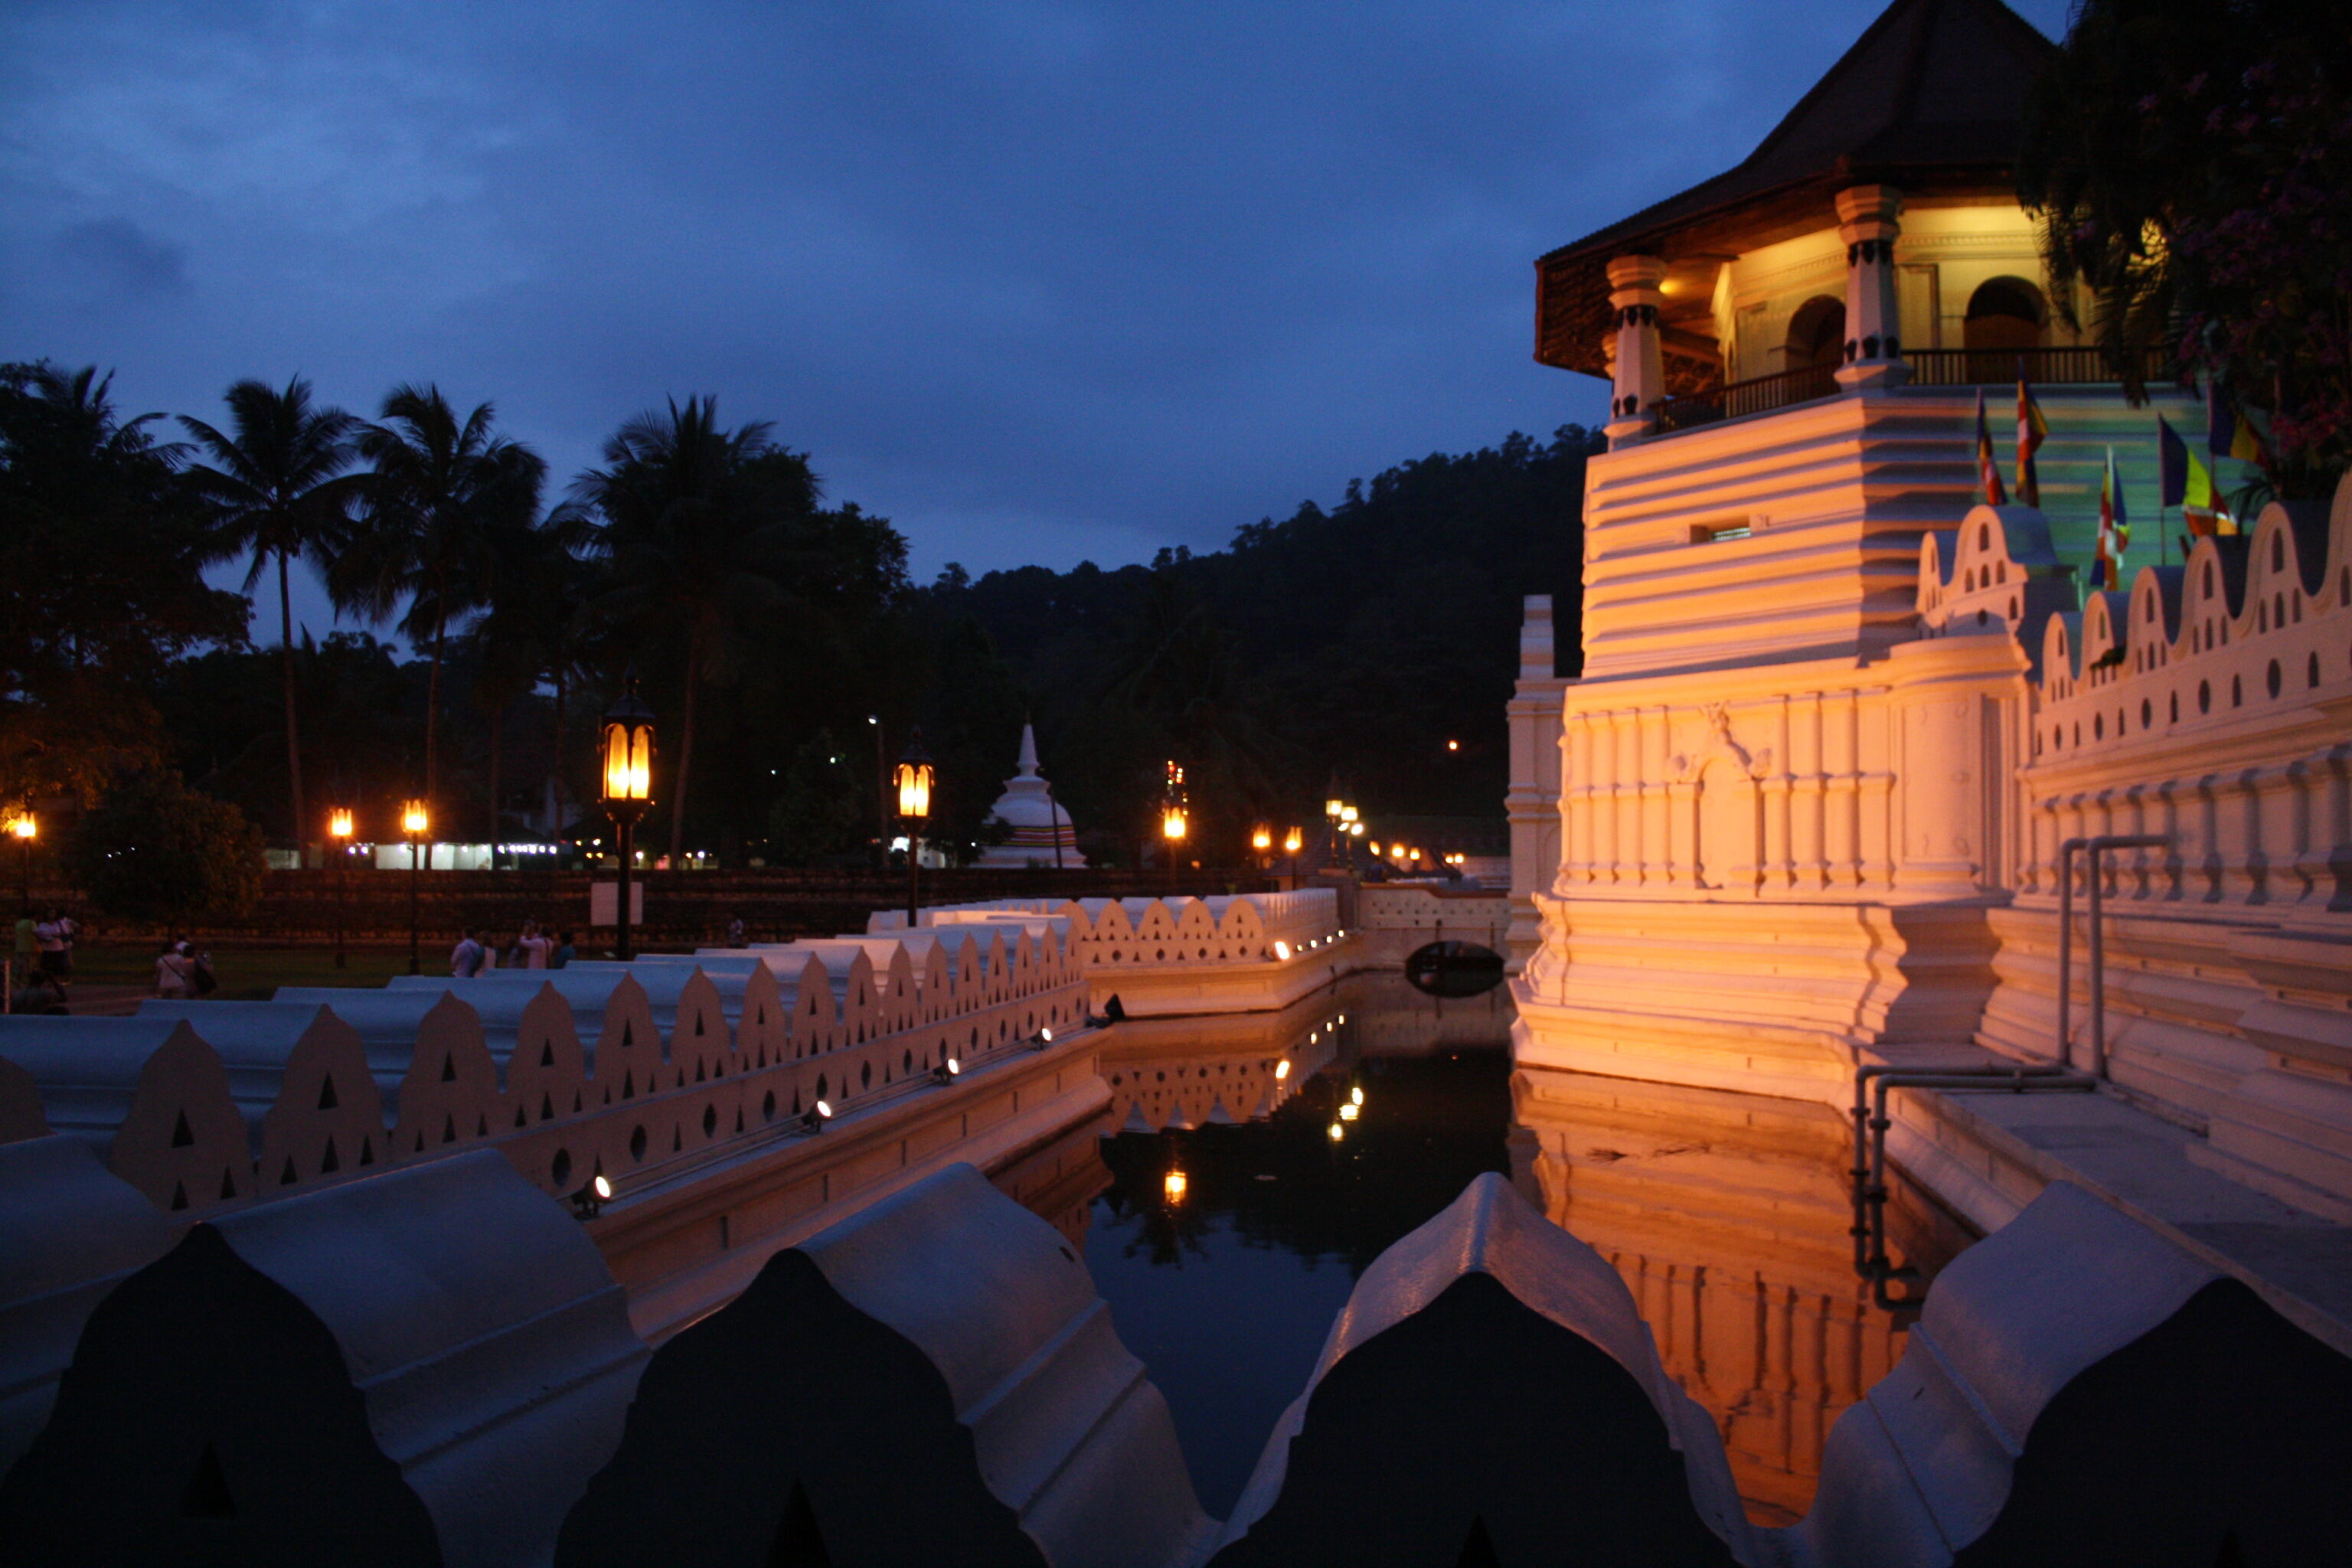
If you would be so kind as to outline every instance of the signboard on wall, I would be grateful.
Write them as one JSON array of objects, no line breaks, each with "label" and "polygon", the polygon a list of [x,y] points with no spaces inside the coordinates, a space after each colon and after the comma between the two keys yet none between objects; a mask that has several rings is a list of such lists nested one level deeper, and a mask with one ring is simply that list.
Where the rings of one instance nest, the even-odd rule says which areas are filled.
[{"label": "signboard on wall", "polygon": [[[598,881],[591,884],[589,924],[592,928],[611,928],[617,926],[618,902],[617,881]],[[631,885],[630,919],[633,926],[643,925],[645,882],[634,880]]]}]

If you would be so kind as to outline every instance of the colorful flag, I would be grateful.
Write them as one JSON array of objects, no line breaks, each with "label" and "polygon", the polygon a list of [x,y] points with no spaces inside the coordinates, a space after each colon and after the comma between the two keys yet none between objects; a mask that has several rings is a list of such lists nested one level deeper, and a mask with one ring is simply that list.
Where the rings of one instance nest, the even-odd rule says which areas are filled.
[{"label": "colorful flag", "polygon": [[2007,504],[2007,497],[1998,468],[1989,427],[1983,390],[1979,387],[1977,396],[1977,457],[1980,498],[1984,505],[2000,506]]},{"label": "colorful flag", "polygon": [[2244,410],[2237,406],[2219,383],[2210,383],[2208,389],[2209,425],[2208,450],[2217,457],[2224,456],[2268,468],[2270,465],[2258,431]]},{"label": "colorful flag", "polygon": [[2031,396],[2022,356],[2019,360],[2018,404],[2017,494],[2020,504],[2035,507],[2040,505],[2038,479],[2034,455],[2048,435],[2048,423]]},{"label": "colorful flag", "polygon": [[2095,574],[2108,591],[2118,591],[2121,584],[2121,563],[2129,542],[2129,529],[2124,498],[2116,468],[2112,446],[2107,448],[2105,469],[2102,485]]},{"label": "colorful flag", "polygon": [[2182,504],[2186,495],[2189,458],[2187,445],[2162,415],[2158,414],[2160,471],[2159,507],[2168,507]]}]

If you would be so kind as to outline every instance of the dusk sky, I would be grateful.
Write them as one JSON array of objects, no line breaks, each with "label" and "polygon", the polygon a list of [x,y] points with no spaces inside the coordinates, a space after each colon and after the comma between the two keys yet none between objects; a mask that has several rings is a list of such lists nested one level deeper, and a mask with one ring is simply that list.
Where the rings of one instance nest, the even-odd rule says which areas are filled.
[{"label": "dusk sky", "polygon": [[[464,405],[485,399],[568,480],[620,420],[668,396],[715,393],[725,422],[764,418],[814,462],[831,496],[888,515],[910,540],[914,571],[1143,560],[1163,543],[1221,548],[1235,528],[1407,458],[1601,417],[1604,384],[1531,362],[1533,258],[1739,159],[1879,12],[1878,0],[1794,4],[923,5],[236,5],[16,0],[0,9],[0,356],[114,367],[119,406],[220,417],[220,393],[234,378],[310,376],[322,397],[367,415],[395,381],[431,378]],[[2045,33],[2063,30],[2063,0],[2020,7]]]}]

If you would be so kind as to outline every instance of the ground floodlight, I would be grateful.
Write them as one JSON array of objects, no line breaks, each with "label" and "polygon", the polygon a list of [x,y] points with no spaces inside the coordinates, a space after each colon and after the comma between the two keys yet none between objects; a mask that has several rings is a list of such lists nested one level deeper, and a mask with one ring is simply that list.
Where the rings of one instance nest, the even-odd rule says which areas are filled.
[{"label": "ground floodlight", "polygon": [[826,1100],[816,1100],[802,1117],[803,1131],[812,1133],[821,1131],[826,1122],[834,1117],[835,1111]]},{"label": "ground floodlight", "polygon": [[958,1058],[951,1057],[933,1068],[933,1076],[938,1084],[946,1085],[952,1082],[961,1072],[961,1064]]},{"label": "ground floodlight", "polygon": [[592,1177],[590,1182],[569,1196],[579,1218],[594,1218],[614,1195],[614,1189],[609,1178],[600,1173]]}]

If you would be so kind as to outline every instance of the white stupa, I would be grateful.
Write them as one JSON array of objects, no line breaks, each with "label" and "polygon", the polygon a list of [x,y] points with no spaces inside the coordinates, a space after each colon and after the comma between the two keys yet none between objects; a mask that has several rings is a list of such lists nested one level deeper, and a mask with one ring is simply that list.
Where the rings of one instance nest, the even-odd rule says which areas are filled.
[{"label": "white stupa", "polygon": [[1086,866],[1086,858],[1076,850],[1074,828],[1066,813],[1052,798],[1048,782],[1040,774],[1033,726],[1024,722],[1016,776],[1006,781],[1006,787],[991,812],[1011,826],[1011,835],[1004,842],[985,847],[978,864],[992,868],[1056,867],[1077,869]]}]

